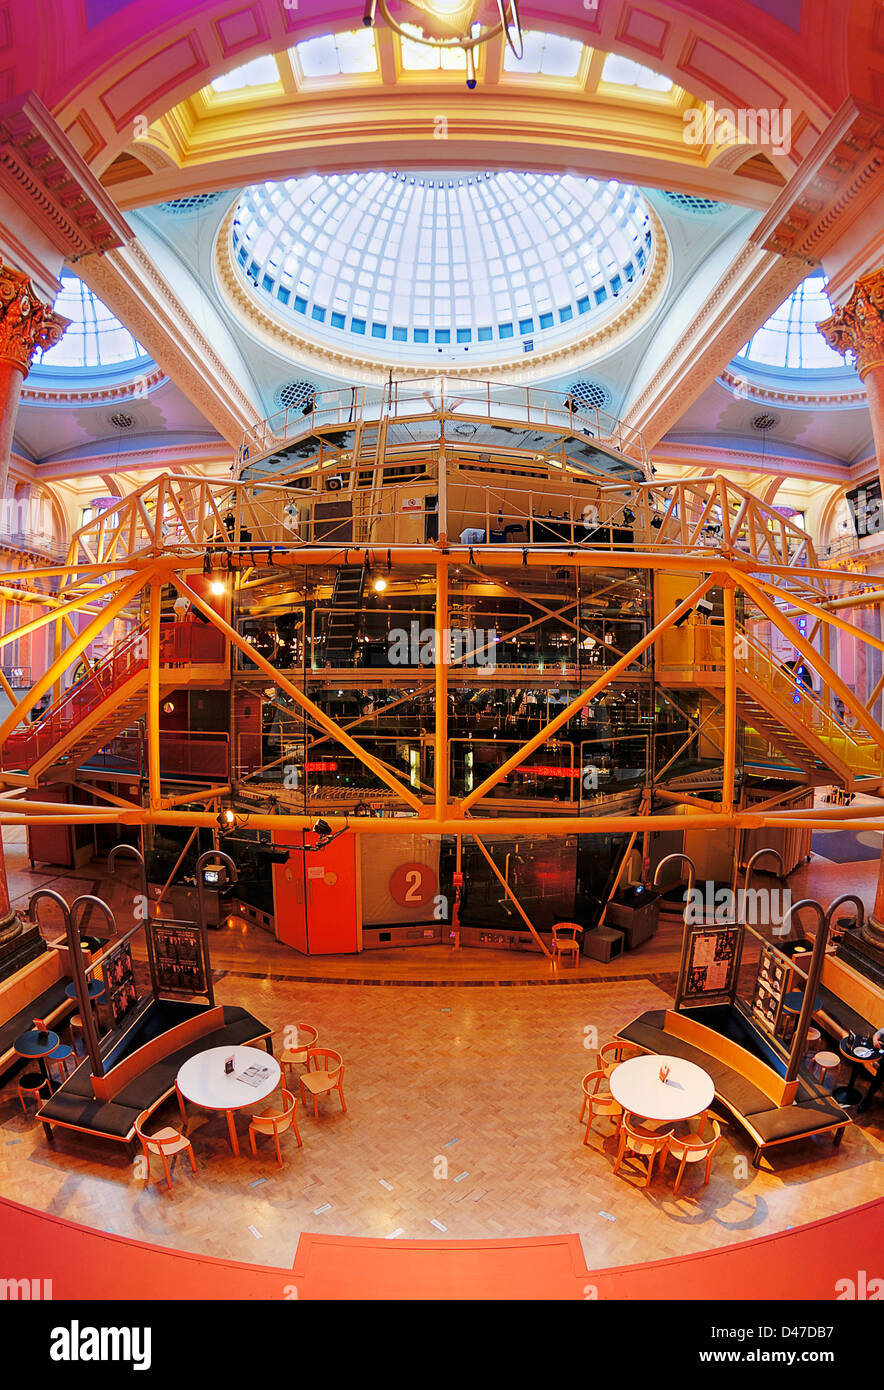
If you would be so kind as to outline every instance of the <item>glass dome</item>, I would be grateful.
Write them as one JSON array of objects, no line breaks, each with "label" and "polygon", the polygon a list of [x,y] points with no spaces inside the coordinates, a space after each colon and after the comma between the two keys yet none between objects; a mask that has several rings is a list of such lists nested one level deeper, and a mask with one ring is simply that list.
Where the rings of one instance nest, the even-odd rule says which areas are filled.
[{"label": "glass dome", "polygon": [[758,367],[785,370],[853,374],[841,355],[831,350],[815,325],[831,316],[832,311],[825,289],[827,278],[819,272],[807,277],[753,336],[734,361]]},{"label": "glass dome", "polygon": [[128,366],[141,369],[153,361],[132,335],[80,279],[68,271],[62,271],[60,292],[54,304],[55,310],[71,322],[60,342],[48,351],[36,354],[33,370],[51,369],[55,372],[111,369],[115,371]]},{"label": "glass dome", "polygon": [[375,339],[380,353],[420,357],[441,352],[448,360],[465,352],[501,356],[530,351],[545,337],[582,335],[588,318],[601,315],[636,289],[650,262],[652,232],[647,205],[634,187],[587,178],[511,172],[454,175],[371,172],[299,178],[253,186],[244,191],[233,218],[233,251],[240,270],[261,296],[294,320],[309,320],[311,333],[322,338]]}]

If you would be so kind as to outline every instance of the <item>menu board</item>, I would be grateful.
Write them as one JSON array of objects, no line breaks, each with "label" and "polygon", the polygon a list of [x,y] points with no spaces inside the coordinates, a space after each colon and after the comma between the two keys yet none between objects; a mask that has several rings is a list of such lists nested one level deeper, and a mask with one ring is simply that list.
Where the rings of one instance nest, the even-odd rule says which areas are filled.
[{"label": "menu board", "polygon": [[155,982],[157,989],[170,993],[198,994],[207,992],[206,970],[200,929],[194,925],[170,923],[154,920],[151,924]]},{"label": "menu board", "polygon": [[122,945],[106,958],[102,966],[105,989],[105,996],[109,1003],[114,1024],[118,1023],[137,1002],[138,996],[135,982],[133,960],[128,942]]},{"label": "menu board", "polygon": [[788,972],[785,961],[772,949],[765,946],[761,950],[751,1004],[751,1014],[756,1021],[770,1032],[775,1030],[783,996],[787,986]]},{"label": "menu board", "polygon": [[685,969],[682,999],[694,999],[732,993],[741,930],[740,926],[730,925],[725,927],[699,930],[691,934]]}]

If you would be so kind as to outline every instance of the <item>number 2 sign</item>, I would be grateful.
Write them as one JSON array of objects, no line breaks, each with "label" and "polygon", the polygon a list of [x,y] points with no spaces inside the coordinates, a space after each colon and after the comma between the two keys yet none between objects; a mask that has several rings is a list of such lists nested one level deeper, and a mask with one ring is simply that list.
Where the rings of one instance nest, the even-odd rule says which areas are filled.
[{"label": "number 2 sign", "polygon": [[414,907],[426,905],[434,899],[437,891],[436,875],[428,865],[419,863],[406,863],[398,867],[391,876],[389,886],[391,895],[396,903],[403,907]]}]

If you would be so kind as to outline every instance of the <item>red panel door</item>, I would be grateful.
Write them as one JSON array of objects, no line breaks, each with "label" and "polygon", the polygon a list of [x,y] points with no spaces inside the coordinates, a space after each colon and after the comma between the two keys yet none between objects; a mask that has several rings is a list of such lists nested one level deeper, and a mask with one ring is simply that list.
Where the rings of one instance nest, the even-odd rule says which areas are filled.
[{"label": "red panel door", "polygon": [[317,838],[312,832],[292,833],[274,832],[274,843],[293,848],[288,863],[274,866],[274,891],[276,932],[278,939],[305,954],[332,954],[356,952],[359,948],[355,837],[347,832],[323,849],[313,850],[304,846],[316,845]]}]

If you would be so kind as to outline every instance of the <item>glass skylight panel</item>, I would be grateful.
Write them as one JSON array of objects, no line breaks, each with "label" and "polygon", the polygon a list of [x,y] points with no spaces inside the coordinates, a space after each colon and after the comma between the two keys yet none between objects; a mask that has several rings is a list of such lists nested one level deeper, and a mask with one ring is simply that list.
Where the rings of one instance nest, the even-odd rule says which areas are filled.
[{"label": "glass skylight panel", "polygon": [[585,47],[580,41],[541,31],[524,31],[523,36],[523,58],[519,60],[507,44],[504,56],[504,70],[508,72],[530,74],[539,74],[564,78],[575,78],[579,72]]},{"label": "glass skylight panel", "polygon": [[[282,200],[275,185],[258,185],[246,190],[238,206],[233,233],[235,257],[262,293],[276,300],[277,307],[336,330],[403,343],[475,344],[542,334],[610,302],[642,277],[647,257],[640,263],[633,248],[650,245],[649,213],[635,189],[576,177],[503,172],[480,175],[401,175],[379,172],[287,180]],[[296,282],[309,261],[323,273],[300,278],[298,298],[290,299],[280,271]],[[327,238],[322,254],[304,249],[318,231]],[[437,337],[456,326],[461,336]],[[287,211],[279,230],[279,211]]]},{"label": "glass skylight panel", "polygon": [[602,70],[602,81],[622,86],[634,87],[645,91],[670,92],[674,85],[671,79],[625,57],[615,54],[608,54]]},{"label": "glass skylight panel", "polygon": [[753,336],[738,356],[759,365],[796,370],[846,370],[845,360],[829,346],[815,325],[831,315],[831,307],[825,291],[826,280],[823,275],[814,274],[803,281]]},{"label": "glass skylight panel", "polygon": [[[403,71],[430,71],[434,70],[453,71],[466,70],[466,56],[464,50],[460,48],[445,49],[419,42],[412,38],[402,37],[400,41],[401,60]],[[406,23],[401,26],[405,34],[423,37],[423,28]]]},{"label": "glass skylight panel", "polygon": [[280,81],[279,71],[275,58],[271,55],[263,55],[213,80],[211,84],[212,90],[217,93],[228,93],[256,87],[272,85]]},{"label": "glass skylight panel", "polygon": [[107,368],[129,363],[142,365],[152,360],[131,334],[81,280],[67,272],[61,272],[61,290],[53,306],[57,312],[71,321],[61,341],[52,348],[38,356],[36,366],[56,368]]}]

